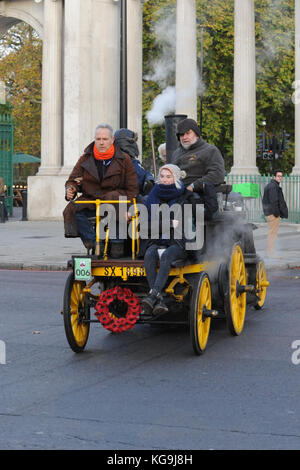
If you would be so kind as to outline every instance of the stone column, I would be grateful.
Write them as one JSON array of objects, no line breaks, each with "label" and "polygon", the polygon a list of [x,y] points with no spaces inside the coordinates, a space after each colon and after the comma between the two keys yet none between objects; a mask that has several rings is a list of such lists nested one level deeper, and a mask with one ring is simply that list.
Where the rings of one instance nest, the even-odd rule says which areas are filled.
[{"label": "stone column", "polygon": [[38,175],[45,175],[49,176],[58,174],[61,168],[62,148],[62,78],[61,74],[62,66],[62,0],[44,0],[44,23],[43,46],[42,90],[42,118],[41,141],[41,165],[39,169]]},{"label": "stone column", "polygon": [[234,23],[235,30],[234,34],[234,160],[234,164],[231,170],[231,174],[241,174],[254,175],[259,173],[256,164],[256,104],[255,41],[254,0],[235,0]]},{"label": "stone column", "polygon": [[61,171],[61,175],[68,175],[84,149],[94,138],[94,131],[97,124],[108,123],[116,129],[119,124],[119,3],[111,0],[65,0],[65,32],[64,77],[64,165]]},{"label": "stone column", "polygon": [[138,133],[138,145],[141,153],[142,151],[142,2],[139,0],[127,0],[127,69],[128,79],[127,83],[128,101],[128,128]]},{"label": "stone column", "polygon": [[93,5],[92,40],[92,48],[93,52],[92,61],[92,99],[93,103],[92,112],[92,126],[94,127],[101,122],[106,122],[111,125],[115,131],[119,126],[120,78],[120,3],[113,0],[99,0],[96,2],[92,0]]},{"label": "stone column", "polygon": [[197,61],[196,38],[196,9],[195,0],[177,0],[176,25],[177,28],[176,33],[176,114],[185,114],[197,121]]},{"label": "stone column", "polygon": [[293,175],[300,175],[300,0],[295,0],[295,90],[294,94],[293,99],[295,106],[295,165],[292,172]]},{"label": "stone column", "polygon": [[64,25],[64,70],[63,74],[64,86],[64,151],[63,166],[60,174],[67,176],[71,171],[79,157],[83,152],[84,148],[89,144],[92,139],[92,130],[91,115],[92,101],[91,78],[91,62],[92,34],[90,22],[92,14],[91,7],[91,0],[65,0]]},{"label": "stone column", "polygon": [[64,189],[59,177],[57,176],[61,168],[62,156],[62,78],[61,74],[62,68],[62,0],[43,0],[44,12],[43,55],[42,84],[42,119],[41,142],[41,165],[38,172],[35,176],[28,177],[28,219],[33,220],[54,219],[61,218],[64,194]]}]

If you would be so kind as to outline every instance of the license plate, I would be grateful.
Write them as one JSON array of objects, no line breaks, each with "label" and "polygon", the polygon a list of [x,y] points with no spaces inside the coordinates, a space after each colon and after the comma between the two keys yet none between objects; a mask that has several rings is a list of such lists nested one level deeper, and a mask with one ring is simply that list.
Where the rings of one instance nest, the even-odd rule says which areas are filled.
[{"label": "license plate", "polygon": [[107,266],[105,267],[104,268],[104,276],[113,277],[119,277],[140,276],[144,276],[146,275],[144,267],[129,267],[111,266]]},{"label": "license plate", "polygon": [[91,280],[91,258],[74,258],[74,272],[75,280],[82,281],[87,281]]}]

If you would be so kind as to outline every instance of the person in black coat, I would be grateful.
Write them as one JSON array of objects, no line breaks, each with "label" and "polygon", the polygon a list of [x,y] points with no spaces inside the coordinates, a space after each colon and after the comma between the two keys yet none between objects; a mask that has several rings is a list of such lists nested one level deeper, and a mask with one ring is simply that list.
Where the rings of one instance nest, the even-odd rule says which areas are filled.
[{"label": "person in black coat", "polygon": [[139,193],[144,196],[150,192],[154,185],[154,176],[149,171],[144,168],[138,158],[139,152],[137,141],[138,137],[136,133],[129,129],[125,128],[121,128],[115,132],[114,137],[114,143],[118,146],[120,150],[124,152],[130,156],[135,169],[137,175],[139,188]]},{"label": "person in black coat", "polygon": [[266,216],[268,224],[268,233],[266,245],[266,256],[270,257],[274,257],[275,249],[275,244],[277,236],[279,225],[280,218],[288,218],[288,208],[284,199],[283,193],[280,185],[283,175],[282,171],[276,170],[274,173],[274,177],[267,185],[264,190],[263,198],[262,202],[264,215]]}]

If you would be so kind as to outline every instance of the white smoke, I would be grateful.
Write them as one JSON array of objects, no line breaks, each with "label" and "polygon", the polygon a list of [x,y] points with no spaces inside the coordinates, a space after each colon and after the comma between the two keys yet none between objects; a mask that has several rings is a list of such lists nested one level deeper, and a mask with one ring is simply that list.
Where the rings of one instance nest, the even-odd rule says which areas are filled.
[{"label": "white smoke", "polygon": [[176,65],[176,15],[174,12],[168,15],[162,14],[162,18],[155,23],[154,30],[156,41],[160,48],[160,56],[151,63],[152,72],[145,76],[144,78],[158,83],[163,90],[161,94],[160,94],[154,99],[151,110],[146,113],[146,117],[148,121],[149,126],[159,125],[164,122],[164,116],[175,111],[176,103],[176,91],[174,86],[169,85],[170,83],[174,83],[175,69]]},{"label": "white smoke", "polygon": [[[155,23],[154,30],[156,41],[160,48],[161,52],[160,56],[152,62],[152,72],[144,76],[144,80],[150,80],[156,82],[164,91],[154,99],[151,110],[146,113],[146,117],[148,121],[149,126],[159,125],[163,123],[165,115],[175,112],[176,106],[176,99],[178,103],[184,101],[188,96],[191,90],[187,89],[181,95],[176,97],[176,87],[170,84],[175,82],[176,56],[176,12],[167,14],[162,13],[162,18]],[[199,96],[203,94],[205,87],[202,81],[199,69],[197,75],[197,93]]]},{"label": "white smoke", "polygon": [[152,127],[156,124],[162,124],[164,121],[164,116],[171,113],[175,112],[176,98],[176,92],[175,87],[169,86],[159,95],[154,99],[153,104],[151,110],[146,113],[146,117],[148,121],[149,126]]},{"label": "white smoke", "polygon": [[156,42],[159,46],[161,52],[159,57],[153,60],[152,64],[152,72],[144,77],[147,80],[151,80],[159,84],[163,88],[169,85],[171,81],[174,81],[174,77],[176,64],[176,15],[173,13],[163,17],[157,21],[154,27],[154,31]]}]

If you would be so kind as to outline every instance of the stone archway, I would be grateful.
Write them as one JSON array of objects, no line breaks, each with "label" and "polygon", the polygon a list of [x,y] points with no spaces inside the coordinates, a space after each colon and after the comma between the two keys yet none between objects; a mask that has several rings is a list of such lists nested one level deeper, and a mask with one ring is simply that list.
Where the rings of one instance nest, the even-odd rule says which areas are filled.
[{"label": "stone archway", "polygon": [[[31,0],[6,0],[0,3],[0,24],[3,29],[22,21],[32,26],[43,41],[42,89],[41,144],[41,164],[38,174],[48,176],[57,175],[61,169],[62,161],[62,41],[62,8],[63,0],[44,0],[38,3]],[[54,219],[56,214],[51,214],[52,199],[51,194],[53,185],[51,180],[47,193],[48,199],[45,205],[41,210],[40,199],[37,195],[35,188],[38,177],[28,177],[28,214],[33,213],[33,218],[40,218],[43,212]],[[43,187],[47,187],[46,180]]]},{"label": "stone archway", "polygon": [[5,0],[0,3],[0,35],[4,34],[10,27],[19,22],[24,22],[30,25],[37,33],[42,40],[43,36],[43,5],[33,2],[29,3],[28,0],[14,1],[10,1]]},{"label": "stone archway", "polygon": [[[29,220],[60,219],[65,204],[64,195],[64,183],[67,176],[86,146],[93,138],[93,133],[96,125],[102,122],[109,122],[115,129],[119,126],[120,10],[120,1],[112,0],[41,0],[37,2],[30,0],[0,0],[0,33],[19,21],[25,21],[35,29],[43,40],[43,59],[41,165],[38,174],[28,178],[28,216]],[[138,133],[141,141],[142,121],[142,0],[127,0],[127,12],[130,23],[127,31],[128,51],[128,127]]]}]

